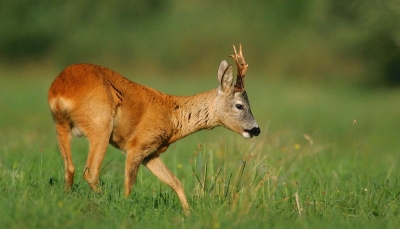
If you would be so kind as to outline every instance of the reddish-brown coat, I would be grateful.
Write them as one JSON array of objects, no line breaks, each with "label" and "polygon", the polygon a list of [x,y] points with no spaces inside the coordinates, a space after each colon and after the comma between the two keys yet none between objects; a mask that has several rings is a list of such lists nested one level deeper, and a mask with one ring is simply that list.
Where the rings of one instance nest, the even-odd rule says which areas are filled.
[{"label": "reddish-brown coat", "polygon": [[174,96],[165,94],[148,87],[137,84],[104,67],[88,64],[78,64],[70,66],[60,73],[49,88],[48,95],[48,100],[55,125],[60,152],[64,160],[66,189],[70,188],[73,184],[73,180],[75,169],[72,162],[71,147],[71,136],[86,136],[89,141],[89,153],[84,172],[84,177],[94,191],[98,191],[99,175],[101,165],[109,143],[122,150],[126,153],[125,175],[125,196],[130,194],[140,164],[144,164],[147,168],[163,182],[169,185],[178,195],[185,213],[189,213],[189,207],[181,183],[163,163],[160,159],[159,154],[165,151],[170,144],[190,134],[203,129],[211,129],[218,125],[222,125],[248,138],[259,134],[259,129],[251,113],[245,91],[237,92],[234,87],[232,80],[232,67],[222,60],[218,72],[218,77],[220,84],[218,88],[191,96]]}]

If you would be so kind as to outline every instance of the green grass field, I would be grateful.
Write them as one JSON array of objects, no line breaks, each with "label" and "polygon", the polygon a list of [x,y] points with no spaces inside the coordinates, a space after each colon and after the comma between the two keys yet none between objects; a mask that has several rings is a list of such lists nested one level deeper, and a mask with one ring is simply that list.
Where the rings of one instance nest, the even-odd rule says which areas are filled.
[{"label": "green grass field", "polygon": [[[132,195],[126,200],[123,196],[124,155],[114,148],[110,147],[103,163],[101,177],[103,194],[99,195],[92,192],[82,177],[88,147],[85,139],[76,139],[73,143],[73,157],[76,168],[75,186],[72,192],[64,193],[63,166],[56,144],[55,133],[46,100],[48,87],[58,72],[48,71],[42,74],[36,71],[31,75],[14,72],[3,72],[0,77],[0,223],[2,228],[247,228],[398,228],[400,224],[400,168],[399,164],[400,148],[400,91],[396,89],[380,89],[323,82],[313,83],[270,81],[267,76],[248,77],[246,84],[254,115],[261,128],[261,136],[248,140],[223,128],[196,133],[172,145],[162,156],[163,160],[182,182],[193,211],[189,217],[183,217],[180,203],[175,193],[144,168],[140,170]],[[125,75],[134,81],[148,85],[164,92],[182,95],[208,90],[217,86],[216,76],[212,74],[189,79],[185,76],[159,79]]]}]

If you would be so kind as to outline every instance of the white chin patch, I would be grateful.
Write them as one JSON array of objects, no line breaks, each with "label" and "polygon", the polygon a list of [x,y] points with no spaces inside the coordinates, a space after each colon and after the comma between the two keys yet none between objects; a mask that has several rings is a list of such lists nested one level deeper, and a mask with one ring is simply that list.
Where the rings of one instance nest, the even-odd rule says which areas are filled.
[{"label": "white chin patch", "polygon": [[242,132],[242,136],[245,138],[252,138],[253,137],[250,133],[246,132]]}]

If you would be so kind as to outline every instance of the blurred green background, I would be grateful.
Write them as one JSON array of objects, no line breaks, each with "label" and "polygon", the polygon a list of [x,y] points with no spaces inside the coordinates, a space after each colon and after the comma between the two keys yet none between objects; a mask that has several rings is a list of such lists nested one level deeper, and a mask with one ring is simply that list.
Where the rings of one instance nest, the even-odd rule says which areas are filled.
[{"label": "blurred green background", "polygon": [[213,72],[221,59],[232,53],[232,44],[243,43],[245,56],[250,66],[249,74],[257,72],[258,77],[267,77],[273,79],[327,80],[331,81],[365,83],[376,85],[391,85],[400,83],[400,5],[398,0],[374,1],[322,0],[283,1],[277,0],[211,1],[143,0],[128,1],[82,0],[59,1],[27,0],[13,1],[1,0],[0,5],[0,65],[3,70],[33,65],[61,70],[67,65],[78,62],[88,62],[101,64],[116,70],[125,69],[134,73],[167,77],[167,74],[181,73],[189,76]]}]

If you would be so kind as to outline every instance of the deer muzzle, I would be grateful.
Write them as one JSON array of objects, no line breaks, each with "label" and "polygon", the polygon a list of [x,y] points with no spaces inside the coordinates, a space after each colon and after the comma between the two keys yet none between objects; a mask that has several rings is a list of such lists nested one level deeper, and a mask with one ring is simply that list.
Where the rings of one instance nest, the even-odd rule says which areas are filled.
[{"label": "deer muzzle", "polygon": [[242,135],[247,138],[252,138],[254,136],[258,136],[260,133],[261,132],[259,127],[254,127],[251,129],[244,129],[244,133]]}]

